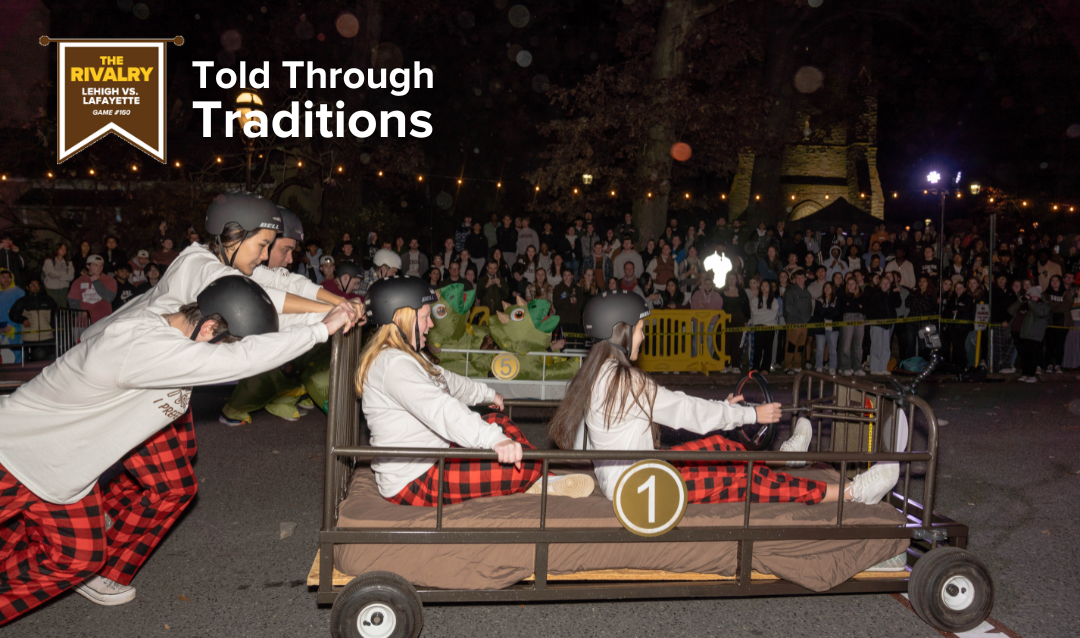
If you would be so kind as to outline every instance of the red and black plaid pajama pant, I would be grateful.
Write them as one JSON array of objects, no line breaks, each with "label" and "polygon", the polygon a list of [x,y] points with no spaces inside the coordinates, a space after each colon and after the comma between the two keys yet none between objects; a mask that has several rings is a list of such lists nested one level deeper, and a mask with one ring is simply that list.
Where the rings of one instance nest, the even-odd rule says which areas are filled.
[{"label": "red and black plaid pajama pant", "polygon": [[[710,503],[739,502],[744,500],[747,483],[747,472],[745,463],[719,464],[715,462],[693,461],[674,461],[673,465],[678,468],[687,484],[689,503]],[[751,501],[776,503],[797,502],[811,505],[823,501],[826,491],[826,483],[802,478],[769,469],[762,464],[755,463],[751,484]],[[676,446],[670,449],[684,451],[746,451],[743,445],[718,435],[708,437]]]},{"label": "red and black plaid pajama pant", "polygon": [[0,625],[7,623],[97,573],[105,563],[106,555],[105,523],[102,512],[100,488],[95,485],[93,491],[78,502],[68,505],[53,504],[39,499],[0,464]]},{"label": "red and black plaid pajama pant", "polygon": [[[446,459],[443,472],[443,504],[447,505],[487,496],[497,496],[524,492],[541,477],[542,463],[538,461],[523,461],[521,470],[511,465],[504,465],[494,460]],[[386,499],[396,504],[432,507],[437,505],[439,467],[437,463],[423,475],[414,480],[393,497]],[[500,413],[492,413],[483,417],[485,421],[501,426],[505,435],[527,449],[536,449],[508,417]]]},{"label": "red and black plaid pajama pant", "polygon": [[123,462],[126,472],[112,481],[103,496],[104,509],[113,522],[112,528],[107,532],[108,552],[107,562],[100,575],[126,586],[194,497],[199,487],[191,463],[197,449],[191,410],[150,438],[126,457]]}]

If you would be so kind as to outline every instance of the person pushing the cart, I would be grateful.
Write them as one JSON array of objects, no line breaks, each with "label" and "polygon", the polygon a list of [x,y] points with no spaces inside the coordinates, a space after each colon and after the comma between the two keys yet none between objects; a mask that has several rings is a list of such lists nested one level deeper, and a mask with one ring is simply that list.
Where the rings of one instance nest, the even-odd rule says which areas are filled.
[{"label": "person pushing the cart", "polygon": [[[447,459],[443,474],[443,504],[453,504],[476,498],[521,493],[540,494],[541,462],[522,461],[522,448],[535,449],[510,419],[498,412],[482,417],[468,408],[472,405],[491,405],[503,410],[503,397],[490,387],[436,366],[421,354],[428,330],[433,327],[430,304],[436,301],[436,294],[424,279],[394,277],[373,282],[367,294],[367,311],[370,321],[379,327],[362,352],[355,379],[357,395],[361,397],[373,447],[422,448],[462,447],[495,450],[499,460]],[[438,500],[439,466],[431,459],[377,458],[371,462],[381,496],[391,502],[403,505],[435,507]],[[548,494],[560,496],[587,497],[595,487],[591,477],[582,473],[548,479]]]},{"label": "person pushing the cart", "polygon": [[[198,483],[189,464],[195,449],[189,409],[190,386],[234,381],[282,364],[356,321],[355,309],[345,302],[325,315],[309,315],[313,323],[278,332],[278,315],[270,298],[258,284],[238,275],[214,280],[193,302],[165,315],[150,311],[130,313],[83,341],[14,393],[0,398],[0,626],[71,588],[98,604],[115,605],[130,601],[135,593],[129,582],[197,492]],[[104,495],[98,477],[122,458],[128,471],[143,484],[164,485],[165,499],[153,490],[121,500],[124,488]],[[177,438],[174,450],[152,444],[156,434],[180,422],[186,423],[190,439]],[[110,529],[104,515],[111,510],[114,521]]]},{"label": "person pushing the cart", "polygon": [[[779,402],[752,407],[737,404],[743,397],[729,397],[728,401],[711,401],[668,390],[631,363],[637,359],[644,336],[644,319],[652,313],[641,296],[616,290],[591,299],[582,314],[587,336],[598,340],[567,388],[566,395],[551,423],[551,437],[561,449],[579,448],[586,428],[590,450],[649,450],[655,447],[658,424],[702,434],[757,423],[776,423],[782,415]],[[752,502],[797,502],[811,504],[834,502],[840,497],[839,485],[806,479],[755,464],[750,482],[744,464],[674,462],[686,482],[690,503],[742,502],[749,482]],[[897,463],[879,463],[857,476],[844,494],[845,500],[875,505],[897,483],[899,472]],[[619,478],[632,461],[593,461],[598,482],[607,498],[612,499]],[[743,451],[746,447],[717,434],[671,448],[689,451]],[[812,435],[809,421],[800,418],[792,438],[781,446],[781,451],[806,452]]]}]

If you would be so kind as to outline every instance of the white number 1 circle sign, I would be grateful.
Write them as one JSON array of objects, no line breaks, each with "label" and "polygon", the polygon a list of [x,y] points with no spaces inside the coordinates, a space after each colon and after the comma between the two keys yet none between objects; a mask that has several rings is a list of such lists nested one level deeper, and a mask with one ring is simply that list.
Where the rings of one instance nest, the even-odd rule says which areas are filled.
[{"label": "white number 1 circle sign", "polygon": [[643,460],[629,467],[620,477],[616,485],[613,502],[616,517],[626,529],[639,536],[658,536],[670,531],[680,522],[686,510],[688,499],[686,485],[679,471],[669,463],[658,460]]}]

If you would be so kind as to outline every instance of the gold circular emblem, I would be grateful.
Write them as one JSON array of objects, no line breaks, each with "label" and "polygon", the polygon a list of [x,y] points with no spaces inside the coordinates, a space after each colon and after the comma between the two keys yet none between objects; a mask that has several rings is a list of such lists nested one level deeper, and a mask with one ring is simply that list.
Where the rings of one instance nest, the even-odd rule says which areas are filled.
[{"label": "gold circular emblem", "polygon": [[615,514],[624,528],[639,536],[659,536],[673,529],[681,520],[685,513],[688,502],[687,488],[680,472],[669,463],[659,460],[643,460],[629,467],[620,477],[616,485],[613,502]]},{"label": "gold circular emblem", "polygon": [[504,380],[513,380],[520,373],[520,362],[516,355],[504,352],[495,356],[491,364],[491,371],[497,379]]}]

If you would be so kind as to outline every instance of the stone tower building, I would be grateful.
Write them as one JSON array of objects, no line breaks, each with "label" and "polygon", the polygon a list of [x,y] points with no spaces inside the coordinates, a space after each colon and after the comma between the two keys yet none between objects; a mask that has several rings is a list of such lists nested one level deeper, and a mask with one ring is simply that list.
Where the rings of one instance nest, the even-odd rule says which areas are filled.
[{"label": "stone tower building", "polygon": [[[780,183],[780,200],[786,206],[779,218],[793,221],[811,214],[843,197],[878,218],[884,218],[884,199],[877,168],[877,101],[874,95],[862,95],[865,107],[857,118],[837,124],[826,131],[813,131],[813,119],[804,114],[797,117],[799,142],[786,145],[783,153]],[[755,158],[751,151],[740,154],[729,197],[729,217],[735,219],[742,215],[755,193],[751,193],[751,179]]]}]

